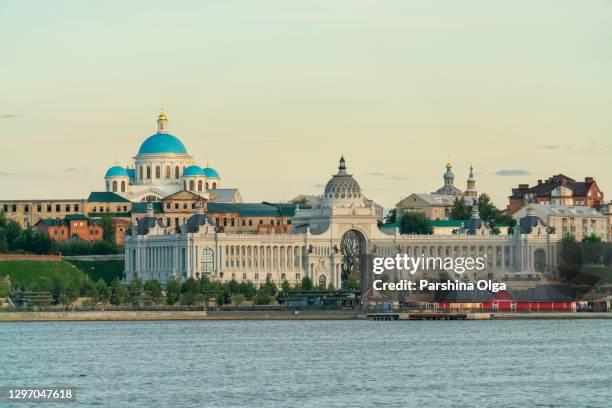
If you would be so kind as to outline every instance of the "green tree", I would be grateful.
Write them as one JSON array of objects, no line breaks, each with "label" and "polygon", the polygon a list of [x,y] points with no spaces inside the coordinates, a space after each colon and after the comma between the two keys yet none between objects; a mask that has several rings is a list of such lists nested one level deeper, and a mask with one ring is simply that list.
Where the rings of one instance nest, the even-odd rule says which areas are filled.
[{"label": "green tree", "polygon": [[181,292],[184,293],[189,292],[194,294],[198,292],[199,292],[200,286],[199,282],[193,277],[189,277],[182,285],[181,288]]},{"label": "green tree", "polygon": [[286,295],[287,294],[290,292],[291,288],[291,286],[287,280],[286,279],[282,282],[281,287],[281,292]]},{"label": "green tree", "polygon": [[259,290],[255,298],[254,303],[257,305],[269,305],[272,301],[272,296],[265,291],[261,290]]},{"label": "green tree", "polygon": [[7,220],[4,228],[9,251],[13,251],[18,249],[16,246],[18,238],[22,235],[22,229],[20,225],[16,221],[12,220]]},{"label": "green tree", "polygon": [[470,218],[471,212],[471,206],[469,206],[465,203],[465,199],[462,197],[458,198],[455,198],[452,209],[451,208],[450,218],[454,220],[466,220]]},{"label": "green tree", "polygon": [[234,295],[233,296],[233,302],[236,306],[240,306],[245,300],[245,296],[239,293]]},{"label": "green tree", "polygon": [[426,218],[425,214],[413,212],[407,212],[402,215],[400,222],[400,234],[433,234],[433,229],[430,220]]},{"label": "green tree", "polygon": [[307,276],[304,276],[301,281],[300,287],[302,290],[307,291],[313,290],[313,283],[311,278]]},{"label": "green tree", "polygon": [[104,215],[102,219],[103,233],[103,240],[110,242],[114,244],[116,243],[115,234],[116,231],[115,226],[112,219],[110,215],[106,214],[107,215]]},{"label": "green tree", "polygon": [[567,236],[562,239],[560,252],[559,273],[562,278],[568,281],[573,281],[579,273],[582,267],[583,262],[582,251],[579,244],[573,236]]},{"label": "green tree", "polygon": [[166,300],[168,305],[174,305],[178,301],[181,288],[180,282],[174,277],[170,277],[166,283]]},{"label": "green tree", "polygon": [[129,299],[129,294],[128,290],[121,282],[117,277],[113,281],[111,286],[113,291],[113,294],[111,303],[114,305],[119,305],[126,304]]},{"label": "green tree", "polygon": [[250,281],[246,281],[248,282],[241,282],[239,285],[239,292],[243,295],[244,295],[247,300],[252,300],[256,295],[257,290],[256,289],[255,285]]},{"label": "green tree", "polygon": [[397,210],[394,208],[388,211],[383,220],[383,223],[386,224],[391,224],[396,222],[396,216]]},{"label": "green tree", "polygon": [[145,291],[147,291],[153,301],[153,302],[158,303],[160,302],[162,294],[162,290],[161,285],[159,281],[155,279],[151,279],[146,282],[144,286]]},{"label": "green tree", "polygon": [[98,297],[99,301],[105,303],[109,301],[109,296],[110,294],[108,286],[104,279],[100,278],[96,283],[96,288],[98,293]]},{"label": "green tree", "polygon": [[80,289],[80,295],[86,297],[92,298],[93,299],[97,299],[98,297],[98,292],[96,284],[90,279],[88,278],[82,282]]}]

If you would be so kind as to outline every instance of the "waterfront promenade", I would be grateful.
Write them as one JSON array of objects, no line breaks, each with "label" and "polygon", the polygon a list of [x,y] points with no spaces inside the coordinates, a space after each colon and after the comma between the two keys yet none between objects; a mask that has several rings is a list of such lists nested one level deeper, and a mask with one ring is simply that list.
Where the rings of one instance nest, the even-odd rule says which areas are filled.
[{"label": "waterfront promenade", "polygon": [[114,310],[112,311],[51,311],[37,312],[25,311],[0,313],[0,322],[73,321],[138,321],[191,320],[369,320],[511,320],[526,319],[530,320],[547,319],[612,319],[612,312],[584,312],[572,313],[556,312],[522,313],[518,312],[470,313],[428,313],[416,312],[378,313],[374,314],[361,311],[318,311],[314,310],[302,311],[285,310],[281,311],[141,311]]}]

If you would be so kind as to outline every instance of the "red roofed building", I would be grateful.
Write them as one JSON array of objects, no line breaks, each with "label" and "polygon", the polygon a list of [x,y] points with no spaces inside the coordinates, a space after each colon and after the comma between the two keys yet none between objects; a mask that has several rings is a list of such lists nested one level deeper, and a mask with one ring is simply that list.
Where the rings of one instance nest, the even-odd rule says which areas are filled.
[{"label": "red roofed building", "polygon": [[55,241],[64,241],[73,238],[81,239],[87,241],[98,241],[103,239],[104,229],[100,221],[90,219],[82,215],[71,215],[64,218],[50,219],[42,219],[36,223],[35,227],[39,230],[38,231],[47,235]]},{"label": "red roofed building", "polygon": [[591,177],[587,177],[582,181],[577,181],[562,174],[558,174],[550,178],[545,181],[539,180],[537,184],[531,187],[527,184],[519,184],[518,188],[513,188],[506,211],[510,214],[514,214],[527,204],[546,204],[576,206],[598,207],[604,204],[604,195],[597,185],[596,181]]}]

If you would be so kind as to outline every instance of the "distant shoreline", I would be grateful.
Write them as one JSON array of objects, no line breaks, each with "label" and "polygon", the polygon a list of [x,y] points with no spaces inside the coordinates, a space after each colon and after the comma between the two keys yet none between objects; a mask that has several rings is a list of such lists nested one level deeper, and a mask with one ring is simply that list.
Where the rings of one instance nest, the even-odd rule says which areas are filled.
[{"label": "distant shoreline", "polygon": [[[311,311],[296,312],[292,311],[84,311],[80,312],[70,311],[55,311],[51,312],[0,312],[0,322],[54,322],[77,321],[163,321],[186,320],[369,320],[487,320],[552,319],[612,319],[612,312],[600,312],[560,313],[550,312],[528,313],[463,313],[445,314],[411,313],[407,312],[374,314],[365,312]],[[463,314],[463,318],[445,318],[449,316],[456,317]],[[394,317],[388,319],[384,317]],[[415,319],[416,314],[419,318]]]}]

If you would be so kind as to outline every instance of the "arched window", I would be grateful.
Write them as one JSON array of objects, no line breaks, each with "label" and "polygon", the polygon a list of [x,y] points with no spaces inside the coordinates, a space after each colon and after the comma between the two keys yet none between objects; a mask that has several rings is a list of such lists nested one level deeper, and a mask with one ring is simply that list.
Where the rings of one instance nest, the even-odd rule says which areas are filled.
[{"label": "arched window", "polygon": [[139,179],[142,180],[143,178],[143,166],[140,166],[139,169]]},{"label": "arched window", "polygon": [[210,275],[214,273],[214,254],[212,249],[210,248],[206,248],[203,250],[202,259],[202,267],[203,275]]},{"label": "arched window", "polygon": [[187,182],[185,181],[183,181],[183,187],[185,191],[187,188]]},{"label": "arched window", "polygon": [[170,166],[166,166],[165,169],[165,177],[166,179],[170,179],[171,177],[171,170]]},{"label": "arched window", "polygon": [[106,191],[110,191],[110,184],[107,180],[106,185]]},{"label": "arched window", "polygon": [[160,166],[156,166],[155,169],[155,177],[156,179],[160,179],[161,177],[161,168]]},{"label": "arched window", "polygon": [[195,184],[193,180],[190,180],[189,183],[189,190],[191,191],[195,190]]},{"label": "arched window", "polygon": [[210,183],[206,182],[206,190],[210,189],[209,184]]},{"label": "arched window", "polygon": [[180,171],[179,166],[176,166],[175,169],[175,179],[179,179],[180,177]]},{"label": "arched window", "polygon": [[147,179],[151,179],[151,167],[149,166],[147,166],[146,171],[146,177]]},{"label": "arched window", "polygon": [[113,181],[112,184],[112,190],[113,192],[117,192],[117,181]]},{"label": "arched window", "polygon": [[321,275],[319,278],[319,287],[321,288],[325,288],[326,286],[326,277],[325,275]]},{"label": "arched window", "polygon": [[546,254],[544,250],[545,249],[539,248],[534,251],[534,267],[537,272],[545,272],[546,270]]},{"label": "arched window", "polygon": [[198,191],[202,191],[202,181],[200,181],[202,180],[198,181]]},{"label": "arched window", "polygon": [[125,181],[122,181],[121,184],[121,192],[125,192],[126,190],[126,185]]},{"label": "arched window", "polygon": [[212,189],[216,189],[217,188],[217,184],[216,183],[212,183]]}]

